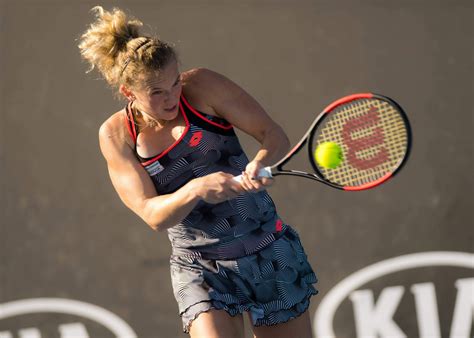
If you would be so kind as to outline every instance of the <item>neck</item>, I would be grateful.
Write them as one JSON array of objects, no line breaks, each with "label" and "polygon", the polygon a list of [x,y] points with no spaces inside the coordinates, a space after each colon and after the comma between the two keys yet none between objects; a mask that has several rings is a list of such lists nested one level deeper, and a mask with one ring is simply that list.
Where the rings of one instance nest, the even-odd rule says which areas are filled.
[{"label": "neck", "polygon": [[135,116],[137,120],[142,121],[144,126],[151,127],[158,127],[163,128],[168,122],[167,120],[151,118],[149,114],[148,114],[142,110],[138,109],[135,105],[135,102],[132,102],[132,111]]}]

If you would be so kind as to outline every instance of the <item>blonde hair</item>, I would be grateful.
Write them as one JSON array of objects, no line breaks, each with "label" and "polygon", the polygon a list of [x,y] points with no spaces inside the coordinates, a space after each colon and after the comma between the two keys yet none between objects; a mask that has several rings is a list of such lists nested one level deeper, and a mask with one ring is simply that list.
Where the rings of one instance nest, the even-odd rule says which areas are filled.
[{"label": "blonde hair", "polygon": [[[82,58],[88,61],[91,66],[87,73],[97,68],[110,86],[116,89],[122,84],[130,88],[138,88],[142,76],[158,72],[171,60],[177,60],[177,55],[172,46],[156,37],[141,35],[140,30],[144,23],[134,18],[129,19],[123,11],[117,8],[107,11],[100,6],[95,6],[90,10],[95,12],[96,19],[82,35],[78,45]],[[116,91],[117,98],[122,96]]]}]

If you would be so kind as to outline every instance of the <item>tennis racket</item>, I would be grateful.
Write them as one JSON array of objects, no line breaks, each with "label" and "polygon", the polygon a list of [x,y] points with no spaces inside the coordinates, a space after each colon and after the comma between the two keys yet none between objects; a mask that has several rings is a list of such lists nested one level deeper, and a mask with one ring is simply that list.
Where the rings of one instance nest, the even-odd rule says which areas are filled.
[{"label": "tennis racket", "polygon": [[[360,191],[375,187],[385,182],[399,172],[407,160],[410,151],[412,140],[410,124],[404,111],[395,101],[383,95],[368,93],[360,93],[343,97],[328,105],[314,121],[306,133],[291,151],[287,155],[274,165],[263,168],[259,173],[259,177],[271,177],[281,175],[292,175],[312,179],[325,184],[331,187],[347,191]],[[339,164],[333,168],[322,167],[315,158],[315,153],[318,146],[327,142],[336,143],[341,151],[342,157]],[[314,171],[312,173],[296,170],[284,169],[284,166],[307,144],[308,159]],[[241,175],[234,177],[240,182]]]}]

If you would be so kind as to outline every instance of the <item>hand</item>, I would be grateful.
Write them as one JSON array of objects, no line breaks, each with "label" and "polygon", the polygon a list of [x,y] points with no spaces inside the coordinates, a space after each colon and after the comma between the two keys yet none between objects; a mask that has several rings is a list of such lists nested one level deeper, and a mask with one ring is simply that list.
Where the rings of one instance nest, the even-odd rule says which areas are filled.
[{"label": "hand", "polygon": [[245,172],[242,172],[242,180],[241,184],[244,189],[248,192],[255,192],[260,191],[273,184],[273,179],[266,177],[259,177],[258,174],[260,170],[264,168],[264,165],[260,162],[255,160],[247,164]]},{"label": "hand", "polygon": [[195,185],[196,192],[201,199],[208,203],[215,204],[229,200],[237,197],[237,196],[245,191],[241,184],[233,179],[234,175],[222,172],[217,172],[212,174],[192,180]]}]

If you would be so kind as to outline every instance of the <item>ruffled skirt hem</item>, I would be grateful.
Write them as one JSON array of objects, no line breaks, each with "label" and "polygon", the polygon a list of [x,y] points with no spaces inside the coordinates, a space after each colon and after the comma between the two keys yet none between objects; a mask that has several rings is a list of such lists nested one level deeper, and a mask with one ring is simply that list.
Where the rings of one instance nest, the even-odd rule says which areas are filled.
[{"label": "ruffled skirt hem", "polygon": [[302,302],[297,304],[289,309],[283,309],[268,314],[261,318],[253,319],[256,318],[251,310],[255,307],[251,305],[229,306],[221,302],[206,301],[200,302],[191,306],[182,314],[183,326],[183,333],[189,333],[193,321],[197,319],[200,314],[205,313],[211,310],[223,310],[232,317],[242,314],[245,312],[249,312],[252,319],[252,323],[254,327],[265,326],[272,326],[285,323],[300,316],[308,310],[310,303],[310,298],[314,295],[318,294],[318,291],[313,288],[313,291],[309,292],[309,293]]}]

